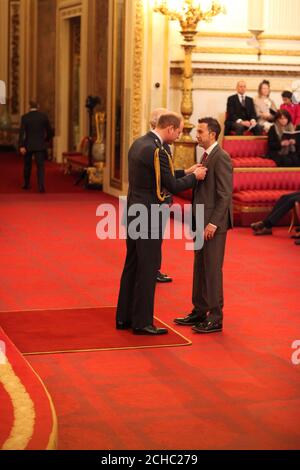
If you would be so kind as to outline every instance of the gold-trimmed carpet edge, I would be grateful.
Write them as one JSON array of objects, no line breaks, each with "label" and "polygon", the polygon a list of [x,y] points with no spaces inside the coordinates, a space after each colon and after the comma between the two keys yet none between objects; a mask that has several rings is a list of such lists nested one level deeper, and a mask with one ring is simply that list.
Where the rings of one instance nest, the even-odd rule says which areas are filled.
[{"label": "gold-trimmed carpet edge", "polygon": [[[30,363],[26,360],[26,362],[33,373],[39,381],[44,391],[49,402],[49,406],[51,411],[52,419],[52,430],[49,437],[48,442],[46,449],[47,450],[55,450],[57,449],[58,441],[58,421],[56,412],[54,404],[51,396],[43,381],[40,376],[35,370]],[[26,355],[22,353],[21,353],[24,357]]]},{"label": "gold-trimmed carpet edge", "polygon": [[93,352],[104,351],[125,350],[148,349],[156,348],[173,347],[179,347],[188,346],[192,345],[192,341],[188,340],[186,343],[164,344],[155,345],[135,346],[120,347],[110,348],[102,348],[86,349],[64,350],[53,351],[35,352],[31,352],[27,353],[21,352],[22,355],[27,356],[40,355],[63,354],[72,353]]}]

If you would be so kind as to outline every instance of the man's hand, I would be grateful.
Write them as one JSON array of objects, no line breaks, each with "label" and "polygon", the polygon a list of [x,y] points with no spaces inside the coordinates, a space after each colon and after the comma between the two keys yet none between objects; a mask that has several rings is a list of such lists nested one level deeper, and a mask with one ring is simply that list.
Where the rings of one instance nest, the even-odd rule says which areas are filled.
[{"label": "man's hand", "polygon": [[198,166],[193,172],[197,180],[204,180],[207,172],[207,168],[203,166]]},{"label": "man's hand", "polygon": [[250,121],[241,121],[241,124],[245,127],[250,127],[251,124]]},{"label": "man's hand", "polygon": [[215,233],[217,229],[217,227],[209,223],[205,228],[204,233],[204,237],[205,241],[209,240],[213,238]]},{"label": "man's hand", "polygon": [[281,146],[285,147],[289,145],[290,143],[290,141],[286,139],[281,141]]},{"label": "man's hand", "polygon": [[191,174],[199,167],[202,166],[198,163],[194,165],[189,168],[184,170],[186,175]]},{"label": "man's hand", "polygon": [[21,155],[25,155],[27,152],[25,147],[20,147],[20,153]]}]

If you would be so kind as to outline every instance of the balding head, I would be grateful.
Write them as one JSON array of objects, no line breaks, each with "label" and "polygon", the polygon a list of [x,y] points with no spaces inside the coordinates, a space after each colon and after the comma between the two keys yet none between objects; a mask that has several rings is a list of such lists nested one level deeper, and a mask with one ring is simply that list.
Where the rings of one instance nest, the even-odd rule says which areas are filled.
[{"label": "balding head", "polygon": [[168,110],[165,108],[156,108],[151,112],[150,119],[150,125],[153,130],[157,127],[158,122],[161,115],[164,114],[168,113]]},{"label": "balding head", "polygon": [[243,95],[246,93],[247,85],[246,87],[246,82],[243,80],[239,80],[237,83],[236,89],[239,94]]}]

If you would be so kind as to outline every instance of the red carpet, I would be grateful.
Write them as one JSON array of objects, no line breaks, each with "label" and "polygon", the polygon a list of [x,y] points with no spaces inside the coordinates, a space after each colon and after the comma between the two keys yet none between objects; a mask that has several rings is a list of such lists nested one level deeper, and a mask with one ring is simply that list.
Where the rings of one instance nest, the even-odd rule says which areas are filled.
[{"label": "red carpet", "polygon": [[[122,331],[115,329],[115,307],[94,308],[62,310],[9,312],[0,312],[0,325],[16,346],[24,354],[35,354],[61,352],[95,351],[110,349],[130,349],[156,347],[177,346],[188,345],[192,343],[168,326],[169,334],[155,337],[133,335],[130,330]],[[165,326],[160,321],[156,320],[157,326]]]},{"label": "red carpet", "polygon": [[[291,362],[293,340],[300,339],[300,247],[294,245],[285,228],[279,228],[269,237],[254,237],[249,229],[235,229],[228,234],[224,271],[225,303],[223,333],[205,336],[193,334],[190,328],[177,328],[194,343],[189,348],[165,348],[35,356],[27,358],[46,384],[54,402],[58,417],[59,449],[300,449],[300,367]],[[96,209],[100,202],[112,202],[116,200],[102,194],[83,191],[76,194],[56,194],[2,195],[0,201],[1,221],[0,310],[75,309],[116,304],[120,278],[125,252],[125,240],[97,240],[95,232],[97,222]],[[157,285],[155,314],[170,325],[173,318],[191,311],[191,302],[193,253],[186,251],[182,240],[166,240],[163,245],[163,271],[173,276],[173,284]]]},{"label": "red carpet", "polygon": [[6,362],[0,361],[0,399],[1,409],[0,432],[0,450],[39,450],[52,449],[56,448],[57,442],[57,424],[55,410],[50,397],[43,383],[0,327],[0,340],[5,346]]},{"label": "red carpet", "polygon": [[[33,161],[31,179],[31,189],[27,191],[22,190],[23,180],[23,157],[12,152],[10,153],[6,153],[0,152],[0,171],[1,177],[0,194],[19,193],[29,194],[32,193],[37,193],[37,182],[35,161]],[[63,165],[59,165],[53,162],[45,161],[45,185],[47,193],[83,192],[82,184],[75,186],[75,182],[79,175],[65,175]]]}]

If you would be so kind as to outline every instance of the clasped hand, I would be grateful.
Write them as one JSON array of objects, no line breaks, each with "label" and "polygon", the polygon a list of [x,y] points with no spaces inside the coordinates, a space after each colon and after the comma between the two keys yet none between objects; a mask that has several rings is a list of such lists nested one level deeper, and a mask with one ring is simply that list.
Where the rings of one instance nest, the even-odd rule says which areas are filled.
[{"label": "clasped hand", "polygon": [[203,180],[205,177],[207,172],[207,168],[204,166],[200,164],[196,164],[187,169],[185,171],[186,174],[190,174],[194,173],[197,180]]}]

